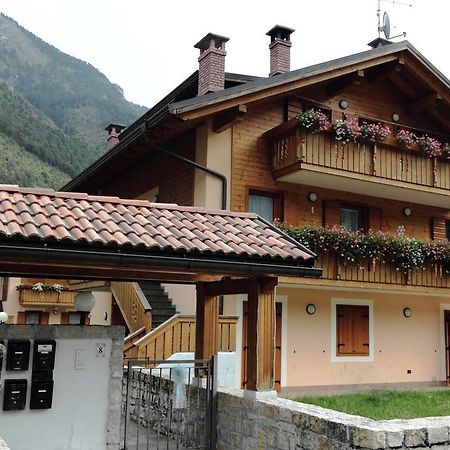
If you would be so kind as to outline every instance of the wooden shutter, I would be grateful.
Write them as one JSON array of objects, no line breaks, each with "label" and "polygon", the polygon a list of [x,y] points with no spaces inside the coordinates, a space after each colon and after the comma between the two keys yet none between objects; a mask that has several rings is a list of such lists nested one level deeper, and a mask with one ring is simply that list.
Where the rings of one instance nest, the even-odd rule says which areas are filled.
[{"label": "wooden shutter", "polygon": [[62,312],[61,315],[60,323],[61,325],[65,325],[69,324],[69,313],[67,312]]},{"label": "wooden shutter", "polygon": [[446,227],[445,218],[441,217],[433,217],[432,222],[432,239],[435,240],[446,240]]},{"label": "wooden shutter", "polygon": [[49,312],[40,312],[39,320],[39,324],[42,325],[48,325],[49,323]]},{"label": "wooden shutter", "polygon": [[374,231],[380,231],[381,229],[381,210],[378,208],[369,207],[369,229],[373,230]]},{"label": "wooden shutter", "polygon": [[340,223],[339,205],[337,202],[326,200],[324,203],[324,226],[330,228],[334,226],[339,225]]},{"label": "wooden shutter", "polygon": [[336,305],[337,345],[336,354],[339,355],[365,356],[369,355],[369,307],[362,305]]},{"label": "wooden shutter", "polygon": [[26,313],[23,311],[19,311],[17,315],[17,324],[25,324],[26,322]]}]

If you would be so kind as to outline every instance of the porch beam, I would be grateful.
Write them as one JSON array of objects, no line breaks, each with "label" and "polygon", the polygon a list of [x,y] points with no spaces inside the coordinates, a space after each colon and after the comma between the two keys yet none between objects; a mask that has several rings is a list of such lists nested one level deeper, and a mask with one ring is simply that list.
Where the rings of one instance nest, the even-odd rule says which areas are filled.
[{"label": "porch beam", "polygon": [[204,284],[204,288],[207,295],[211,296],[226,295],[232,295],[243,294],[247,293],[250,287],[253,280],[248,278],[236,279],[225,278],[219,281],[212,281]]},{"label": "porch beam", "polygon": [[196,313],[196,331],[195,354],[195,359],[210,359],[219,352],[219,348],[218,332],[219,328],[219,300],[217,296],[210,296],[206,294],[204,283],[197,283],[196,288],[197,292]]}]

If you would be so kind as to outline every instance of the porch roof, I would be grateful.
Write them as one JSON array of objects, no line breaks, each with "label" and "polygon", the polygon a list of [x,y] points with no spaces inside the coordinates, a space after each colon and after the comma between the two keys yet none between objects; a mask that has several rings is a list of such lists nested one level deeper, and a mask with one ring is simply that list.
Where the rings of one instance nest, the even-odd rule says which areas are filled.
[{"label": "porch roof", "polygon": [[81,250],[85,253],[84,258],[94,251],[98,254],[118,257],[129,264],[136,264],[136,258],[141,257],[150,265],[157,265],[159,270],[170,268],[174,271],[198,271],[211,273],[238,274],[260,273],[279,275],[302,275],[319,276],[320,270],[311,268],[315,255],[303,246],[286,235],[276,227],[254,214],[153,203],[142,200],[131,200],[77,193],[57,192],[45,189],[31,189],[14,186],[0,185],[0,258],[19,252],[45,250],[46,258],[51,259],[68,252],[76,250],[79,259]]}]

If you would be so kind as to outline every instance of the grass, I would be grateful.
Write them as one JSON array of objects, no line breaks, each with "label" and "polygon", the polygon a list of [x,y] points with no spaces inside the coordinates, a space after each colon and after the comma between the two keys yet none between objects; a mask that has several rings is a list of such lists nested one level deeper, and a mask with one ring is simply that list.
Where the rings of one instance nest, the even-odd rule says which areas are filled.
[{"label": "grass", "polygon": [[355,393],[330,396],[307,396],[295,398],[296,401],[315,405],[355,415],[363,416],[376,420],[401,419],[409,419],[423,417],[450,415],[450,389],[445,390],[425,391],[385,391],[377,390],[366,392]]}]

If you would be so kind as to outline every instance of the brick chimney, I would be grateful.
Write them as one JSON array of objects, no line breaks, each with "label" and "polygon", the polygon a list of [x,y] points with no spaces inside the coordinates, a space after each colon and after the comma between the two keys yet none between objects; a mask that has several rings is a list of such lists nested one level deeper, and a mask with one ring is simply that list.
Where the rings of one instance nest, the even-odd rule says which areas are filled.
[{"label": "brick chimney", "polygon": [[203,95],[209,92],[219,91],[224,89],[225,81],[225,55],[226,57],[225,44],[230,38],[210,33],[209,33],[199,41],[194,47],[200,49],[200,55],[198,59],[199,63],[199,72],[198,95]]},{"label": "brick chimney", "polygon": [[290,71],[290,49],[292,45],[290,40],[290,36],[295,30],[284,26],[276,25],[265,34],[271,37],[271,41],[269,46],[270,52],[270,71],[269,76],[272,76]]},{"label": "brick chimney", "polygon": [[109,150],[113,148],[119,141],[119,135],[126,127],[123,125],[111,123],[105,129],[107,132],[106,142],[106,146],[107,150]]}]

